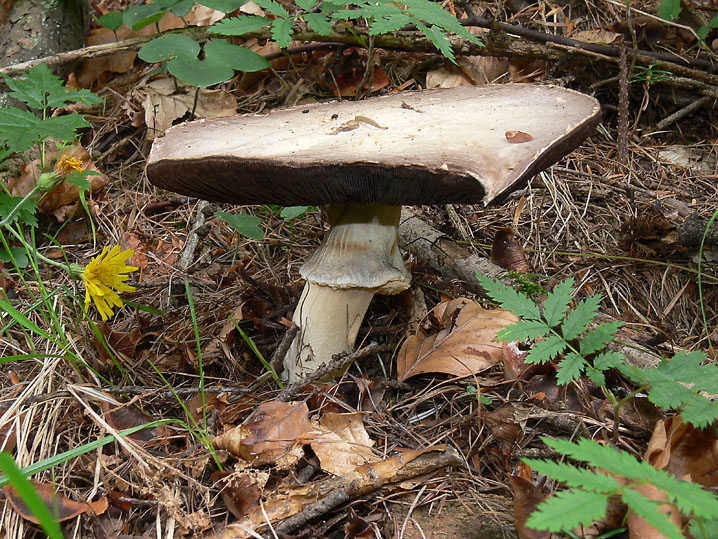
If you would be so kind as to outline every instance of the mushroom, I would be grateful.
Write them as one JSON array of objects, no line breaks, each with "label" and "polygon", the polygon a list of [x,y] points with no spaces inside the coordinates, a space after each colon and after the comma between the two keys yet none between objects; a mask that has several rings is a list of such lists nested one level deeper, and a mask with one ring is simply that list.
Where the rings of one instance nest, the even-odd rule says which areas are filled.
[{"label": "mushroom", "polygon": [[152,184],[183,194],[212,201],[236,204],[325,205],[330,227],[321,245],[300,271],[306,283],[293,317],[300,330],[284,360],[285,372],[291,383],[329,362],[334,354],[351,350],[373,294],[395,294],[409,287],[411,279],[396,242],[401,205],[489,202],[503,197],[574,149],[594,130],[600,119],[600,106],[594,98],[561,87],[513,84],[479,86],[398,94],[366,100],[313,104],[256,115],[196,121],[175,126],[153,144],[146,172]]}]

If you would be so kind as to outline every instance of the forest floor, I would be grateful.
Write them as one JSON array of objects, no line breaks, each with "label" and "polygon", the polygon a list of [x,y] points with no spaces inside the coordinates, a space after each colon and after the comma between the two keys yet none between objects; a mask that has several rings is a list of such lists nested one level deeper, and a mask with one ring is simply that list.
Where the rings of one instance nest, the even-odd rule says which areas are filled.
[{"label": "forest floor", "polygon": [[[426,449],[427,474],[403,477],[389,470],[379,490],[357,491],[281,537],[505,537],[530,536],[514,514],[514,498],[549,495],[559,486],[545,477],[530,494],[516,492],[511,474],[527,475],[520,458],[554,456],[539,436],[573,437],[578,434],[611,443],[641,458],[657,421],[668,415],[640,399],[625,419],[617,441],[612,438],[613,412],[606,398],[585,382],[559,387],[548,370],[518,379],[505,373],[503,361],[463,379],[439,372],[398,380],[396,358],[412,327],[428,334],[445,328],[431,309],[460,297],[491,304],[459,280],[447,280],[425,261],[404,252],[413,277],[411,292],[374,298],[358,336],[357,349],[377,343],[380,350],[354,362],[340,382],[313,384],[292,395],[294,404],[287,404],[258,356],[271,360],[287,330],[303,284],[298,270],[328,230],[321,209],[311,207],[295,219],[282,219],[278,206],[229,207],[168,193],[149,184],[144,171],[154,134],[190,117],[195,91],[129,54],[110,72],[109,57],[86,61],[75,69],[70,84],[84,84],[104,99],[104,107],[83,111],[92,126],[80,140],[103,179],[89,198],[90,217],[68,199],[45,208],[35,241],[49,258],[85,264],[107,244],[133,250],[131,283],[138,289],[122,296],[129,303],[105,323],[92,307],[87,318],[82,315],[84,292],[79,282],[48,266],[20,274],[7,264],[0,277],[5,296],[25,309],[31,322],[64,334],[67,350],[3,319],[1,356],[31,354],[31,359],[3,364],[0,374],[0,434],[20,467],[84,446],[115,431],[157,420],[173,420],[57,464],[34,478],[55,487],[66,499],[99,504],[64,522],[67,537],[251,537],[238,529],[223,532],[227,523],[256,514],[259,532],[272,536],[262,521],[263,508],[273,511],[273,526],[312,503],[333,475],[341,477],[364,461],[305,442],[304,436],[333,422],[343,447],[358,443],[376,459]],[[671,357],[680,350],[701,350],[714,362],[718,336],[718,245],[705,245],[699,267],[698,246],[677,235],[687,217],[705,225],[718,209],[718,159],[713,98],[673,122],[660,123],[705,95],[653,67],[627,64],[628,106],[619,104],[620,64],[599,55],[561,61],[459,58],[459,69],[437,53],[375,49],[375,95],[484,81],[556,83],[597,97],[604,113],[600,127],[584,144],[499,205],[414,206],[412,212],[478,258],[488,258],[496,232],[510,226],[527,259],[532,281],[548,290],[567,278],[575,279],[576,300],[600,293],[600,319],[624,322],[617,339],[639,346],[638,358]],[[275,56],[270,71],[241,75],[199,95],[196,116],[247,113],[334,99],[333,85],[347,91],[365,75],[365,49],[318,45],[314,51]],[[503,2],[475,5],[474,12],[555,36],[600,30],[627,18],[624,3],[597,0],[593,3]],[[655,19],[643,19],[636,36],[639,48],[717,60],[673,27],[666,27],[658,44],[647,34]],[[216,210],[258,216],[265,239],[247,239],[215,215]],[[41,537],[39,529],[4,503],[0,537]],[[244,443],[231,440],[213,455],[203,442],[245,424]],[[27,305],[48,287],[55,290],[52,321]],[[431,468],[431,449],[451,445],[459,458]],[[268,434],[293,408],[300,412],[275,446]],[[245,44],[264,55],[278,53],[277,45],[256,39]],[[200,224],[201,240],[188,251],[188,234]],[[103,2],[94,6],[98,13],[125,6]],[[245,463],[248,451],[262,454],[263,462]],[[642,10],[655,15],[658,3],[640,2]],[[15,182],[15,170],[0,171]]]}]

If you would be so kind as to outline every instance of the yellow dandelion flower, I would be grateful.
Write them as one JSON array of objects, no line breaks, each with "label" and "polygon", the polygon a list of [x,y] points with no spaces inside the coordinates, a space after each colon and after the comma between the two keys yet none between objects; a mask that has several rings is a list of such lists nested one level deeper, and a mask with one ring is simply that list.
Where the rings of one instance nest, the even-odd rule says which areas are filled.
[{"label": "yellow dandelion flower", "polygon": [[73,172],[83,172],[84,168],[82,166],[82,160],[76,157],[66,154],[60,160],[56,165],[56,170],[64,174],[64,175],[68,175]]},{"label": "yellow dandelion flower", "polygon": [[87,313],[91,300],[93,300],[104,322],[112,317],[114,307],[122,307],[122,303],[117,292],[134,292],[136,288],[125,283],[129,278],[128,272],[139,270],[139,268],[126,265],[126,261],[134,254],[133,250],[120,251],[120,246],[109,247],[105,246],[100,255],[94,257],[84,269],[83,276],[86,291],[84,312]]}]

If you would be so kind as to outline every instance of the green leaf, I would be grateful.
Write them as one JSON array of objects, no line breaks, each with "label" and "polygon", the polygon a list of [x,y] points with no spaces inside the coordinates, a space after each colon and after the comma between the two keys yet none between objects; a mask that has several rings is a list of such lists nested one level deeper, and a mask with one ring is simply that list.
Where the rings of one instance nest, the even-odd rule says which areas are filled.
[{"label": "green leaf", "polygon": [[179,17],[183,17],[187,15],[191,11],[195,4],[194,0],[154,0],[162,5],[166,10],[175,15]]},{"label": "green leaf", "polygon": [[497,333],[498,340],[517,341],[532,340],[546,335],[550,330],[546,323],[540,320],[521,320],[506,327]]},{"label": "green leaf", "polygon": [[166,61],[177,57],[192,59],[196,59],[200,51],[200,44],[189,36],[178,34],[169,34],[154,39],[143,45],[138,52],[138,56],[144,61],[150,63],[154,63]]},{"label": "green leaf", "polygon": [[544,303],[544,309],[543,314],[546,321],[551,327],[555,327],[561,322],[571,300],[574,284],[574,280],[570,278],[555,286]]},{"label": "green leaf", "polygon": [[317,4],[317,0],[295,0],[296,5],[303,10],[307,12],[311,11]]},{"label": "green leaf", "polygon": [[667,409],[684,407],[683,416],[685,420],[697,426],[703,426],[718,418],[718,406],[699,393],[703,391],[713,394],[718,393],[718,365],[712,364],[701,365],[706,359],[704,355],[698,352],[683,352],[677,354],[670,360],[663,358],[656,368],[641,369],[624,364],[620,368],[622,373],[639,385],[649,385],[648,398],[657,406]]},{"label": "green leaf", "polygon": [[575,460],[588,463],[603,470],[632,479],[643,480],[652,477],[655,470],[651,465],[645,462],[639,462],[635,457],[624,451],[620,451],[608,446],[604,446],[586,438],[581,439],[575,443],[565,440],[542,437],[542,441],[559,453],[569,456]]},{"label": "green leaf", "polygon": [[195,3],[226,13],[230,13],[238,9],[248,0],[200,0]]},{"label": "green leaf", "polygon": [[65,88],[61,80],[51,72],[49,68],[44,64],[40,64],[28,70],[24,76],[15,78],[5,77],[5,82],[11,90],[10,95],[15,98],[25,103],[30,107],[35,109],[40,110],[46,107],[46,98],[47,94],[61,94],[65,92]]},{"label": "green leaf", "polygon": [[215,34],[231,36],[234,35],[240,36],[263,28],[271,23],[270,19],[263,17],[251,15],[242,15],[239,16],[221,20],[209,28],[209,31]]},{"label": "green leaf", "polygon": [[622,499],[628,506],[633,511],[638,515],[644,518],[646,522],[668,537],[674,539],[681,539],[684,537],[679,528],[669,520],[668,516],[659,510],[659,503],[648,499],[640,494],[632,488],[627,488],[623,490]]},{"label": "green leaf", "polygon": [[553,532],[557,532],[565,530],[570,530],[580,525],[589,525],[595,520],[600,520],[606,514],[608,496],[595,492],[577,489],[558,492],[548,500],[538,505],[537,510],[532,513],[526,522],[528,527],[538,530],[547,530]]},{"label": "green leaf", "polygon": [[97,176],[101,175],[99,172],[90,170],[84,170],[81,172],[73,172],[65,177],[65,182],[74,185],[78,186],[82,190],[89,191],[91,188],[91,183],[87,180],[87,176]]},{"label": "green leaf", "polygon": [[204,46],[205,61],[213,63],[222,63],[235,70],[247,72],[254,72],[269,68],[270,64],[264,57],[253,51],[242,46],[232,44],[220,39],[221,40],[211,40]]},{"label": "green leaf", "polygon": [[559,367],[557,373],[557,383],[561,385],[565,385],[579,378],[585,367],[585,359],[580,355],[573,352],[566,354],[559,364]]},{"label": "green leaf", "polygon": [[50,117],[40,120],[35,127],[36,131],[41,140],[49,137],[59,139],[66,143],[70,143],[74,141],[77,136],[77,132],[81,129],[89,126],[89,124],[83,117],[76,114],[71,114],[63,116]]},{"label": "green leaf", "polygon": [[252,215],[247,215],[233,214],[221,211],[215,213],[215,215],[226,222],[239,233],[252,239],[260,240],[264,240],[264,232],[259,226],[261,219]]},{"label": "green leaf", "polygon": [[12,457],[9,453],[4,452],[0,454],[0,467],[32,514],[37,518],[42,528],[50,539],[61,539],[64,537],[58,523],[52,515],[33,485],[24,475],[17,465]]},{"label": "green leaf", "polygon": [[658,16],[666,20],[672,21],[679,17],[681,12],[681,0],[661,0],[661,1],[658,7]]},{"label": "green leaf", "polygon": [[312,27],[315,31],[321,35],[329,35],[332,31],[332,25],[330,21],[324,14],[318,13],[309,13],[302,15],[307,24]]},{"label": "green leaf", "polygon": [[[27,199],[22,205],[8,224],[12,224],[20,220],[25,224],[31,226],[37,226],[38,223],[35,215],[37,211],[37,206],[33,199]],[[14,197],[0,191],[0,220],[6,219],[15,208],[22,201],[22,197]]]},{"label": "green leaf", "polygon": [[482,286],[490,297],[501,305],[504,309],[512,311],[518,316],[524,319],[535,320],[541,320],[538,307],[536,304],[524,295],[517,292],[513,289],[504,285],[500,282],[479,274],[475,275]]},{"label": "green leaf", "polygon": [[197,87],[204,87],[225,82],[234,76],[234,70],[222,62],[217,63],[202,61],[197,58],[174,58],[168,62],[167,67],[169,72],[180,80]]},{"label": "green leaf", "polygon": [[712,518],[718,515],[718,501],[714,494],[703,489],[700,485],[679,479],[670,475],[662,470],[656,470],[651,479],[654,484],[665,492],[669,499],[677,505],[678,509],[685,514],[693,514],[701,517]]},{"label": "green leaf", "polygon": [[580,487],[587,490],[604,493],[612,493],[620,489],[620,485],[616,479],[610,476],[599,472],[595,472],[566,463],[558,463],[550,461],[531,459],[521,459],[538,472],[550,476],[552,479],[563,482],[572,487]]},{"label": "green leaf", "polygon": [[272,22],[271,31],[272,39],[282,48],[288,47],[291,43],[291,38],[293,33],[292,26],[293,21],[289,19],[278,18]]},{"label": "green leaf", "polygon": [[26,150],[32,146],[41,139],[36,127],[41,120],[31,112],[14,108],[0,108],[0,140],[6,142],[9,152],[21,152]]},{"label": "green leaf", "polygon": [[29,260],[26,249],[23,247],[10,247],[9,251],[3,248],[0,252],[0,260],[4,263],[12,263],[16,264],[18,268],[22,269],[28,266]]},{"label": "green leaf", "polygon": [[567,343],[561,338],[555,335],[550,335],[543,340],[536,343],[534,345],[528,353],[526,357],[525,362],[534,364],[539,363],[541,364],[550,361],[563,352],[567,348]]},{"label": "green leaf", "polygon": [[285,207],[281,210],[280,215],[284,220],[288,221],[296,218],[306,213],[309,206],[293,206],[291,207]]},{"label": "green leaf", "polygon": [[718,539],[718,519],[692,519],[689,525],[689,531],[692,537],[703,539]]},{"label": "green leaf", "polygon": [[[53,343],[52,337],[33,322],[24,314],[13,307],[7,300],[0,298],[0,311],[5,313],[17,323],[25,329],[42,337]],[[9,324],[5,323],[0,331],[0,335],[4,334]],[[6,321],[5,317],[2,318]]]},{"label": "green leaf", "polygon": [[442,54],[452,62],[455,63],[455,57],[451,48],[451,44],[443,31],[436,25],[432,25],[430,28],[418,22],[416,22],[417,27],[434,45]]},{"label": "green leaf", "polygon": [[113,31],[116,31],[122,25],[123,21],[123,17],[121,12],[114,11],[105,14],[99,17],[97,21],[100,25]]},{"label": "green leaf", "polygon": [[151,24],[158,22],[164,15],[166,11],[160,4],[156,3],[144,4],[128,8],[123,14],[123,21],[125,25],[136,31],[141,29]]},{"label": "green leaf", "polygon": [[598,386],[603,386],[606,384],[606,380],[605,376],[602,371],[593,367],[586,365],[585,368],[584,373],[589,379],[593,383]]},{"label": "green leaf", "polygon": [[587,326],[594,318],[600,304],[601,299],[601,295],[593,295],[578,303],[575,309],[569,312],[562,324],[562,333],[564,338],[569,341],[577,338],[585,330]]},{"label": "green leaf", "polygon": [[385,34],[396,31],[413,22],[413,19],[408,15],[399,12],[399,13],[379,18],[372,22],[370,28],[370,35],[376,35]]},{"label": "green leaf", "polygon": [[232,44],[221,39],[208,41],[204,47],[204,59],[200,60],[195,57],[178,57],[168,61],[168,70],[176,77],[198,87],[208,86],[220,83],[230,79],[234,74],[234,70],[249,72],[259,71],[268,68],[270,64],[267,60],[255,52],[241,46]]},{"label": "green leaf", "polygon": [[619,321],[602,324],[587,332],[580,340],[580,353],[583,355],[589,355],[605,348],[608,343],[614,340],[615,333],[622,327],[623,323]]},{"label": "green leaf", "polygon": [[289,15],[285,8],[274,0],[255,0],[256,5],[257,4],[266,11],[278,17],[285,18],[289,18]]},{"label": "green leaf", "polygon": [[593,364],[595,368],[603,371],[612,368],[620,368],[624,363],[624,357],[622,353],[615,351],[606,351],[593,358]]}]

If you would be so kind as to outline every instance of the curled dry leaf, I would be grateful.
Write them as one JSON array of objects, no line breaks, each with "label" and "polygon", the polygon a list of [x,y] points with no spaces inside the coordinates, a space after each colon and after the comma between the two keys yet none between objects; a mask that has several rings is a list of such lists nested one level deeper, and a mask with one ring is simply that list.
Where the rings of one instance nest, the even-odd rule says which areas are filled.
[{"label": "curled dry leaf", "polygon": [[665,421],[658,421],[654,427],[654,431],[645,454],[644,459],[657,469],[663,469],[673,476],[683,478],[687,476],[694,482],[711,489],[718,487],[718,439],[708,430],[697,429],[693,425],[683,422],[680,416],[674,416]]},{"label": "curled dry leaf", "polygon": [[457,67],[453,65],[448,65],[427,72],[426,79],[426,85],[427,89],[440,88],[453,88],[461,86],[474,86],[475,84],[473,80]]},{"label": "curled dry leaf", "polygon": [[432,312],[439,321],[442,328],[439,333],[427,336],[421,333],[409,337],[402,346],[398,354],[397,363],[397,373],[400,381],[419,374],[432,372],[461,376],[476,374],[492,366],[503,359],[502,345],[495,340],[497,331],[509,324],[516,322],[518,318],[510,312],[502,309],[486,310],[471,300],[460,298],[438,304]]},{"label": "curled dry leaf", "polygon": [[[66,182],[61,182],[43,198],[38,207],[45,214],[54,215],[59,222],[63,222],[67,218],[72,216],[78,210],[79,187]],[[8,185],[12,195],[22,197],[26,195],[34,188],[41,173],[39,158],[23,166],[19,177],[9,180]],[[54,163],[59,161],[63,156],[68,155],[79,159],[84,170],[99,172],[89,154],[82,145],[77,142],[71,147],[61,149],[55,152],[47,152],[46,157],[46,163]],[[90,191],[93,193],[105,187],[108,181],[103,174],[87,176],[87,180],[90,184]]]},{"label": "curled dry leaf", "polygon": [[575,33],[572,37],[574,39],[585,43],[602,44],[609,45],[618,42],[621,38],[620,34],[609,30],[599,29],[595,29],[593,30],[586,30]]},{"label": "curled dry leaf", "polygon": [[[52,485],[33,480],[33,486],[50,512],[56,516],[58,522],[66,521],[84,513],[98,515],[103,513],[109,505],[107,498],[103,497],[93,502],[78,502],[56,492]],[[7,500],[16,512],[24,519],[39,525],[38,520],[12,485],[5,485],[3,490]]]},{"label": "curled dry leaf", "polygon": [[206,88],[199,89],[199,98],[195,100],[196,87],[180,83],[172,77],[166,76],[151,81],[135,90],[133,94],[135,102],[141,102],[144,110],[145,122],[148,128],[147,134],[149,141],[162,134],[179,118],[183,117],[193,110],[196,118],[213,118],[236,115],[237,104],[235,96],[224,89],[211,90]]},{"label": "curled dry leaf", "polygon": [[534,137],[526,132],[514,130],[510,130],[505,132],[505,137],[509,143],[515,144],[524,143],[532,141]]},{"label": "curled dry leaf", "polygon": [[324,471],[337,475],[342,475],[376,458],[372,451],[373,442],[366,431],[363,424],[363,412],[353,413],[326,413],[315,425],[315,429],[319,433],[310,444],[312,449],[319,459],[321,467]]},{"label": "curled dry leaf", "polygon": [[490,259],[491,262],[507,270],[523,273],[528,273],[531,269],[521,243],[517,240],[514,230],[510,227],[504,227],[498,231],[495,235],[491,250]]},{"label": "curled dry leaf", "polygon": [[268,401],[261,404],[256,411],[247,421],[224,434],[214,438],[212,442],[217,448],[226,450],[255,466],[274,464],[281,468],[288,468],[302,456],[302,444],[307,443],[314,430],[308,418],[308,406],[304,403],[292,403],[277,401]]},{"label": "curled dry leaf", "polygon": [[[152,418],[131,405],[126,405],[114,406],[107,401],[103,401],[102,406],[105,418],[109,425],[118,431],[146,424],[152,421]],[[126,436],[138,444],[144,446],[152,442],[158,442],[166,439],[168,435],[168,430],[164,424],[139,430]]]}]

